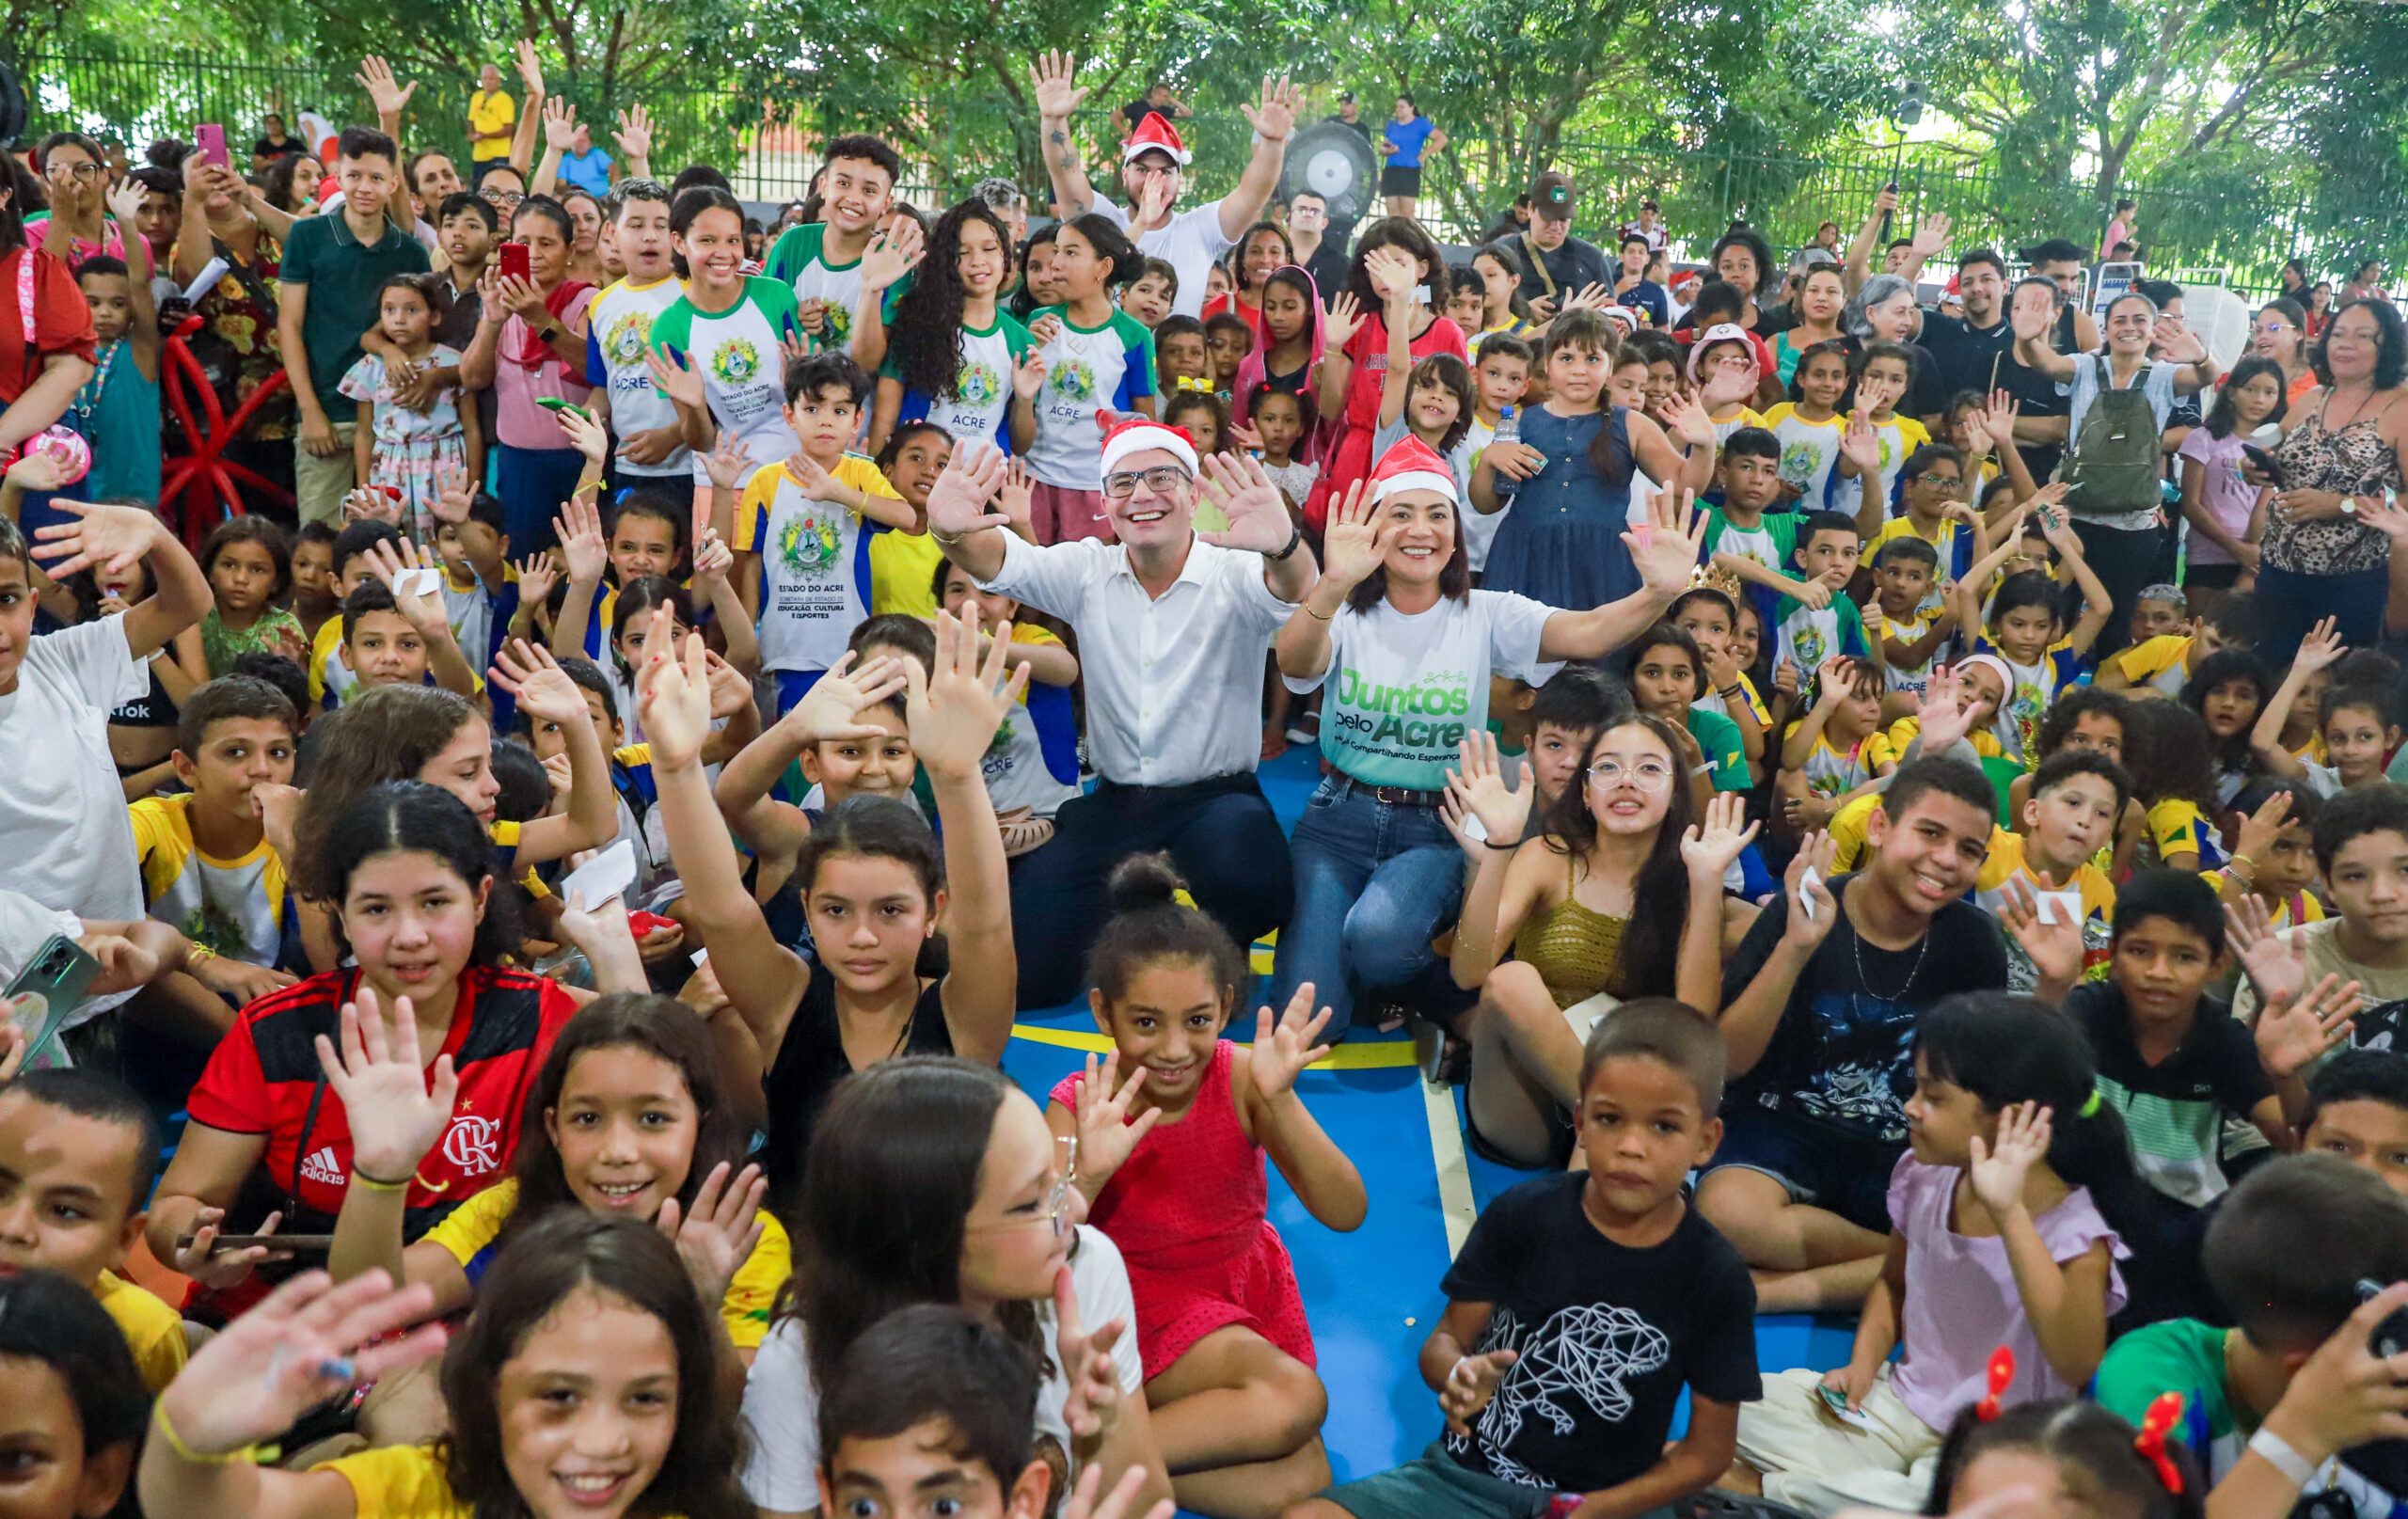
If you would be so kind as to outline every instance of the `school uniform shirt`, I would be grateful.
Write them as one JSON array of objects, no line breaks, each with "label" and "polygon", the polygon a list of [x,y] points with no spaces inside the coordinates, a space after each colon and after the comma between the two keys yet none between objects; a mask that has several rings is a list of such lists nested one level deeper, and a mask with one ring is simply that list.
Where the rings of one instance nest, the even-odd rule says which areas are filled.
[{"label": "school uniform shirt", "polygon": [[1541,685],[1559,666],[1540,667],[1539,652],[1545,623],[1555,609],[1516,593],[1474,590],[1460,597],[1442,596],[1427,610],[1408,616],[1383,598],[1367,612],[1345,605],[1328,625],[1331,660],[1320,676],[1282,678],[1291,693],[1327,690],[1323,725],[1323,755],[1334,767],[1362,784],[1436,792],[1442,790],[1463,737],[1486,728],[1491,671]]},{"label": "school uniform shirt", "polygon": [[[1884,664],[1885,690],[1912,692],[1919,697],[1926,690],[1932,666],[1940,659],[1940,649],[1936,649],[1918,665],[1905,666],[1886,656]],[[1909,621],[1893,618],[1884,613],[1879,615],[1877,625],[1865,628],[1868,644],[1878,639],[1910,644],[1925,636],[1931,629],[1931,617],[1919,611]]]},{"label": "school uniform shirt", "polygon": [[[2361,984],[2365,1005],[2349,1025],[2353,1047],[2408,1051],[2408,970],[2363,965],[2345,957],[2337,936],[2342,918],[2336,916],[2285,929],[2285,939],[2304,949],[2306,987],[2316,986],[2328,973]],[[2234,998],[2234,1016],[2254,1027],[2259,1003],[2255,984],[2244,977]]]},{"label": "school uniform shirt", "polygon": [[148,1290],[103,1269],[96,1278],[90,1290],[123,1336],[146,1387],[154,1394],[164,1390],[184,1365],[190,1352],[180,1312]]},{"label": "school uniform shirt", "polygon": [[[1740,527],[1732,522],[1725,508],[1717,504],[1706,509],[1706,530],[1701,549],[1701,563],[1710,565],[1716,553],[1728,553],[1749,560],[1776,574],[1795,578],[1800,573],[1793,559],[1798,526],[1798,514],[1792,512],[1760,514],[1754,527]],[[1776,625],[1780,593],[1752,581],[1741,581],[1741,589],[1754,606],[1763,625]]]},{"label": "school uniform shirt", "polygon": [[[792,1269],[790,1239],[782,1224],[768,1210],[761,1211],[762,1237],[734,1274],[721,1304],[721,1318],[733,1345],[738,1350],[756,1349],[767,1335],[771,1304]],[[515,1177],[505,1179],[474,1195],[423,1236],[424,1242],[441,1246],[459,1264],[472,1286],[480,1284],[497,1253],[497,1242],[517,1210],[520,1185]]]},{"label": "school uniform shirt", "polygon": [[828,224],[813,223],[792,227],[779,237],[764,259],[761,278],[787,289],[794,304],[816,298],[827,303],[826,336],[811,340],[815,351],[845,348],[857,323],[863,281],[862,258],[839,264],[827,261],[825,245]]},{"label": "school uniform shirt", "polygon": [[1733,433],[1745,428],[1751,427],[1762,428],[1766,426],[1766,419],[1751,408],[1742,405],[1723,419],[1708,418],[1714,429],[1718,451]]},{"label": "school uniform shirt", "polygon": [[1861,659],[1868,654],[1860,610],[1843,591],[1835,592],[1828,606],[1818,609],[1786,595],[1777,597],[1774,623],[1776,644],[1775,666],[1782,657],[1790,659],[1798,672],[1800,703],[1810,704],[1816,699],[1817,672],[1823,662],[1836,654]]},{"label": "school uniform shirt", "polygon": [[[316,975],[251,1002],[214,1052],[186,1108],[192,1121],[231,1133],[263,1137],[262,1163],[275,1187],[326,1222],[338,1215],[352,1176],[351,1139],[343,1102],[325,1082],[313,1041],[338,1035],[338,1008],[355,996],[359,973],[342,969]],[[460,974],[458,1004],[440,1052],[452,1056],[460,1091],[445,1133],[419,1165],[406,1194],[405,1238],[414,1239],[466,1199],[507,1176],[526,1100],[544,1057],[577,1005],[556,981],[516,970],[469,966]],[[285,1224],[298,1233],[300,1221],[289,1216]]]},{"label": "school uniform shirt", "polygon": [[[24,647],[15,690],[0,695],[0,861],[6,861],[5,885],[52,909],[106,921],[133,920],[143,915],[141,881],[131,823],[107,739],[107,713],[150,690],[150,666],[131,657],[121,613],[32,639]],[[76,1023],[123,1000],[128,993],[86,1000],[69,1017]]]},{"label": "school uniform shirt", "polygon": [[[821,1457],[818,1423],[819,1395],[810,1369],[807,1337],[800,1317],[781,1319],[762,1342],[746,1381],[741,1414],[753,1437],[740,1481],[757,1508],[770,1511],[810,1511],[819,1507],[816,1478]],[[1100,1229],[1082,1225],[1069,1261],[1072,1293],[1083,1323],[1136,1322],[1133,1292],[1122,1254]],[[1035,1430],[1040,1443],[1050,1442],[1068,1457],[1074,1444],[1063,1415],[1068,1390],[1057,1358],[1048,1353],[1037,1391]],[[1143,1366],[1134,1333],[1123,1333],[1110,1353],[1123,1396],[1134,1399],[1143,1390]],[[1054,1306],[1050,1296],[1033,1305],[1040,1342],[1051,1347],[1055,1336]]]},{"label": "school uniform shirt", "polygon": [[2133,688],[2146,686],[2177,699],[2187,681],[2194,639],[2188,635],[2158,635],[2109,657]]},{"label": "school uniform shirt", "polygon": [[[2003,920],[2011,884],[2019,879],[2037,898],[2049,898],[2048,910],[2059,919],[2069,915],[2081,922],[2083,941],[2083,981],[2097,981],[2108,976],[2112,956],[2112,932],[2116,894],[2111,878],[2094,862],[2086,861],[2076,868],[2071,881],[2064,887],[2048,887],[2029,867],[2025,836],[1994,826],[1988,857],[1977,875],[1974,894],[1976,903]],[[2038,983],[2037,970],[2018,940],[2007,934],[2008,989],[2028,992]]]},{"label": "school uniform shirt", "polygon": [[189,821],[191,793],[140,799],[128,806],[150,917],[220,956],[260,966],[275,966],[280,953],[287,892],[287,866],[265,839],[236,860],[218,860],[198,849]]},{"label": "school uniform shirt", "polygon": [[[897,420],[928,420],[945,429],[958,448],[970,441],[989,441],[1007,454],[1013,451],[1007,418],[1014,396],[1012,378],[1015,367],[1033,343],[1026,328],[999,308],[993,324],[982,330],[963,325],[958,328],[959,359],[955,377],[956,395],[945,399],[906,388]],[[879,374],[899,381],[904,377],[891,347]]]},{"label": "school uniform shirt", "polygon": [[[1760,727],[1769,728],[1771,720],[1769,711],[1747,672],[1743,671],[1737,672],[1737,681],[1750,710]],[[1709,690],[1690,704],[1695,709],[1728,716],[1727,705],[1718,692]]]},{"label": "school uniform shirt", "polygon": [[666,839],[664,820],[657,807],[657,793],[650,744],[640,742],[615,748],[610,754],[610,768],[617,807],[618,837],[633,845],[638,871],[632,902],[651,907],[663,899],[680,894]]},{"label": "school uniform shirt", "polygon": [[[805,671],[829,669],[845,652],[850,631],[871,614],[870,537],[886,530],[839,503],[809,498],[783,463],[758,468],[746,484],[736,510],[736,548],[760,557],[761,576],[759,640],[764,669]],[[840,483],[872,496],[899,498],[869,459],[848,452],[829,473]]]},{"label": "school uniform shirt", "polygon": [[[746,277],[741,296],[728,309],[715,313],[701,312],[682,293],[651,320],[650,342],[685,354],[702,377],[705,399],[717,426],[737,435],[737,442],[755,465],[780,462],[796,451],[797,442],[784,417],[782,340],[800,330],[793,293],[776,278]],[[707,478],[698,458],[691,463],[699,478]],[[792,228],[786,236],[819,229]]]},{"label": "school uniform shirt", "polygon": [[[603,289],[589,308],[585,383],[608,394],[612,434],[622,442],[633,434],[675,425],[679,419],[673,401],[655,388],[648,365],[657,318],[683,296],[685,287],[672,276],[643,285],[624,277]],[[705,479],[689,449],[680,446],[659,464],[636,464],[622,456],[615,457],[615,472],[619,479]]]},{"label": "school uniform shirt", "polygon": [[1881,546],[1901,537],[1919,536],[1933,546],[1939,559],[1939,572],[1918,609],[1925,619],[1936,616],[1945,606],[1938,582],[1939,578],[1962,580],[1969,575],[1973,562],[1973,535],[1965,523],[1953,519],[1942,519],[1934,534],[1925,534],[1909,515],[1902,514],[1887,520],[1863,547],[1861,562],[1869,566],[1876,564]]},{"label": "school uniform shirt", "polygon": [[[497,595],[471,568],[465,578],[455,578],[449,566],[445,566],[439,589],[452,636],[473,672],[486,669],[499,650],[499,632],[506,629],[516,609],[517,568],[505,562],[503,571],[506,592]],[[339,616],[327,625],[341,626]],[[589,645],[594,641],[589,623]]]},{"label": "school uniform shirt", "polygon": [[1048,307],[1033,314],[1032,323],[1050,315],[1059,318],[1060,331],[1041,351],[1049,369],[1036,399],[1037,435],[1025,457],[1028,473],[1036,481],[1061,488],[1096,492],[1101,487],[1101,452],[1103,429],[1096,415],[1101,407],[1123,414],[1135,412],[1137,401],[1156,394],[1152,334],[1133,318],[1115,308],[1101,325],[1084,329],[1071,323],[1066,307]]},{"label": "school uniform shirt", "polygon": [[2085,1028],[2098,1058],[2097,1090],[2122,1114],[2139,1173],[2155,1190],[2189,1207],[2203,1207],[2228,1189],[2219,1158],[2227,1116],[2244,1121],[2274,1090],[2258,1059],[2254,1037],[2218,1000],[2201,998],[2191,1032],[2173,1053],[2153,1067],[2141,1055],[2133,1036],[2130,1005],[2122,989],[2110,980],[2077,988],[2067,999],[2064,1009]]},{"label": "school uniform shirt", "polygon": [[1704,754],[1714,790],[1747,792],[1754,783],[1745,756],[1744,740],[1737,724],[1723,711],[1692,704],[1686,712],[1686,726]]},{"label": "school uniform shirt", "polygon": [[1092,209],[1130,235],[1139,254],[1163,259],[1172,264],[1178,275],[1178,293],[1174,300],[1174,312],[1200,319],[1211,265],[1236,244],[1224,232],[1220,215],[1222,201],[1215,200],[1173,215],[1166,226],[1140,233],[1132,232],[1130,216],[1123,208],[1101,197],[1095,197]]},{"label": "school uniform shirt", "polygon": [[1819,510],[1829,503],[1830,483],[1845,435],[1846,417],[1838,414],[1819,423],[1799,416],[1796,403],[1783,401],[1766,411],[1764,425],[1774,433],[1781,445],[1780,473],[1783,482],[1799,489],[1802,494],[1796,507],[1801,511]]},{"label": "school uniform shirt", "polygon": [[2019,664],[1986,635],[1975,639],[1975,652],[1996,656],[2014,675],[2014,685],[2002,701],[1991,724],[2005,757],[2028,764],[2037,755],[2037,731],[2043,715],[2060,691],[2078,683],[2083,659],[2066,640],[2046,649],[2038,661],[2030,665]]},{"label": "school uniform shirt", "polygon": [[[993,807],[999,815],[1025,806],[1034,818],[1052,818],[1064,801],[1080,794],[1073,699],[1069,688],[1052,687],[1032,679],[1017,703],[1008,711],[982,762],[982,772]],[[1015,623],[1011,641],[1016,644],[1062,647],[1061,640],[1045,627],[1029,623]]]},{"label": "school uniform shirt", "polygon": [[1513,1351],[1518,1357],[1465,1434],[1442,1433],[1444,1454],[1471,1472],[1541,1491],[1593,1492],[1627,1482],[1658,1464],[1683,1390],[1715,1402],[1737,1405],[1763,1396],[1754,1341],[1755,1290],[1735,1249],[1687,1204],[1671,1234],[1657,1245],[1638,1249],[1611,1241],[1588,1220],[1581,1202],[1585,1177],[1560,1173],[1514,1185],[1482,1210],[1440,1286],[1449,1300],[1494,1305],[1470,1353]]},{"label": "school uniform shirt", "polygon": [[1006,532],[1002,565],[980,589],[1000,593],[1069,623],[1080,648],[1091,756],[1098,773],[1120,785],[1170,786],[1257,769],[1265,649],[1294,609],[1270,591],[1261,555],[1194,542],[1176,582],[1158,599],[1139,585],[1123,546],[1085,539],[1040,548]]},{"label": "school uniform shirt", "polygon": [[911,533],[883,528],[873,535],[870,546],[870,603],[873,615],[895,613],[932,620],[939,609],[934,588],[934,571],[943,559],[943,549],[930,533]]},{"label": "school uniform shirt", "polygon": [[[2329,914],[2312,889],[2305,889],[2270,901],[2270,926],[2276,927],[2324,921]],[[2203,878],[2222,894],[2222,887],[2227,873],[2225,869],[2202,871]]]},{"label": "school uniform shirt", "polygon": [[[1815,745],[1803,765],[1798,767],[1810,795],[1826,799],[1840,797],[1875,778],[1864,757],[1865,739],[1843,751],[1833,744],[1827,727],[1816,736]],[[1792,720],[1783,732],[1784,739],[1797,734],[1804,720]]]},{"label": "school uniform shirt", "polygon": [[[1871,423],[1880,450],[1880,468],[1875,489],[1884,518],[1898,513],[1897,478],[1904,461],[1931,439],[1927,430],[1915,417],[1895,412],[1890,419]],[[1860,511],[1866,481],[1860,477],[1848,477],[1833,472],[1829,486],[1831,509],[1853,516]]]},{"label": "school uniform shirt", "polygon": [[2147,816],[2147,837],[2156,852],[2156,859],[2147,862],[2155,865],[2178,854],[2196,853],[2201,869],[2223,865],[2226,860],[2220,835],[2194,801],[2169,797],[2149,807]]},{"label": "school uniform shirt", "polygon": [[325,710],[335,710],[358,683],[358,677],[349,665],[344,645],[342,617],[338,613],[322,624],[312,641],[309,672],[310,701]]},{"label": "school uniform shirt", "polygon": [[[1903,762],[1907,751],[1920,736],[1920,720],[1918,716],[1909,715],[1896,720],[1888,729],[1868,737],[1865,742],[1865,756],[1867,764],[1877,767],[1885,764],[1893,767]],[[2002,746],[1994,734],[1984,730],[1970,733],[1965,739],[1981,757],[2004,758]]]}]

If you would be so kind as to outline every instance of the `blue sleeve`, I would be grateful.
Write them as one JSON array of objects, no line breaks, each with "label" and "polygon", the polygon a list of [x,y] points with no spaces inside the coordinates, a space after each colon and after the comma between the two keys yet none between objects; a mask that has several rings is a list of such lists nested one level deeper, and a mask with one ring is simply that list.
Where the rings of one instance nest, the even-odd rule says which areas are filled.
[{"label": "blue sleeve", "polygon": [[610,380],[610,372],[603,356],[601,324],[593,320],[589,309],[589,324],[586,349],[584,381],[589,387],[607,388]]},{"label": "blue sleeve", "polygon": [[1133,344],[1124,351],[1124,364],[1120,383],[1116,388],[1112,403],[1115,410],[1126,413],[1135,411],[1134,401],[1156,393],[1152,363],[1148,344]]}]

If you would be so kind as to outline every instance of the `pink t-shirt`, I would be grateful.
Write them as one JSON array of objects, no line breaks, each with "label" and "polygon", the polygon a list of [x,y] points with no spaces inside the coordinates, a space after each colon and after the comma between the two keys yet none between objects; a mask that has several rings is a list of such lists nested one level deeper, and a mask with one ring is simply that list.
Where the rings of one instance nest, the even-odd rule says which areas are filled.
[{"label": "pink t-shirt", "polygon": [[[517,449],[557,450],[574,447],[556,417],[537,404],[542,398],[558,398],[584,405],[594,388],[568,374],[559,363],[548,362],[531,370],[511,360],[510,355],[522,352],[531,334],[522,317],[508,317],[499,337],[495,386],[499,441]],[[570,300],[559,314],[561,321],[572,326],[583,319],[597,292],[590,287]]]},{"label": "pink t-shirt", "polygon": [[[2004,1404],[2073,1396],[2079,1389],[2057,1377],[2041,1350],[2014,1281],[2003,1238],[1961,1236],[1948,1225],[1958,1168],[1925,1165],[1909,1153],[1901,1157],[1893,1173],[1887,1202],[1893,1226],[1907,1240],[1906,1290],[1900,1322],[1904,1355],[1894,1373],[1893,1389],[1911,1413],[1936,1430],[1945,1430],[1960,1409],[1985,1397],[1988,1362],[1996,1348],[2004,1344],[2015,1353],[2017,1369]],[[2130,1255],[2094,1206],[2085,1189],[2078,1188],[2034,1222],[2053,1260],[2072,1261],[2103,1238],[2116,1258]],[[2120,1274],[2111,1262],[2105,1310],[2112,1315],[2127,1298]]]},{"label": "pink t-shirt", "polygon": [[[2220,440],[2211,436],[2206,427],[2194,427],[2189,433],[2178,451],[2178,457],[2198,463],[2203,468],[2202,502],[2208,514],[2235,539],[2245,541],[2247,529],[2260,488],[2247,483],[2240,474],[2245,439],[2238,431]],[[2185,552],[2192,562],[2226,564],[2234,562],[2232,556],[2205,535],[2194,532]]]}]

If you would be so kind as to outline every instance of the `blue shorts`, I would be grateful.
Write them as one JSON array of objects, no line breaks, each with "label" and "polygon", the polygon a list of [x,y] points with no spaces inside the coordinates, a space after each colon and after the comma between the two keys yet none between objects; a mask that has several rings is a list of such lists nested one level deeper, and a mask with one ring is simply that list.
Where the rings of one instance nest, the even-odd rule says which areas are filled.
[{"label": "blue shorts", "polygon": [[1891,1176],[1906,1145],[1861,1137],[1834,1127],[1760,1107],[1735,1104],[1725,1109],[1724,1135],[1705,1174],[1730,1167],[1757,1171],[1783,1184],[1792,1201],[1825,1209],[1868,1230],[1885,1235],[1893,1229],[1886,1198]]},{"label": "blue shorts", "polygon": [[777,684],[777,711],[782,718],[806,696],[825,673],[824,670],[795,671],[791,670],[771,671]]},{"label": "blue shorts", "polygon": [[1555,1493],[1509,1482],[1465,1468],[1446,1453],[1442,1442],[1433,1442],[1419,1458],[1391,1469],[1325,1490],[1319,1495],[1359,1519],[1545,1519]]}]

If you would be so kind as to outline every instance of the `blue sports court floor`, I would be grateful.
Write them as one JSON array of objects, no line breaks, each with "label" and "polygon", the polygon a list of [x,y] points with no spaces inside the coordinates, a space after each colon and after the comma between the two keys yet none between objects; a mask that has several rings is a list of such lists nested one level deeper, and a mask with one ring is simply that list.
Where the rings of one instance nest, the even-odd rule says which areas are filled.
[{"label": "blue sports court floor", "polygon": [[[1402,1031],[1392,1036],[1359,1034],[1298,1084],[1308,1108],[1359,1167],[1371,1201],[1368,1220],[1352,1235],[1333,1233],[1308,1217],[1273,1167],[1270,1211],[1294,1262],[1330,1400],[1324,1436],[1335,1473],[1342,1480],[1386,1468],[1418,1454],[1441,1429],[1434,1398],[1423,1385],[1417,1370],[1418,1351],[1445,1303],[1437,1286],[1480,1206],[1530,1175],[1467,1155],[1462,1143],[1460,1092],[1425,1087],[1415,1066],[1410,1037]],[[1042,1103],[1054,1082],[1107,1045],[1083,1004],[1023,1017],[1006,1057],[1006,1069]],[[1758,1320],[1759,1362],[1768,1369],[1843,1365],[1853,1337],[1851,1321],[1779,1315]],[[1291,827],[1318,779],[1317,751],[1306,745],[1261,767],[1260,782],[1285,825]],[[1234,1025],[1251,1035],[1251,1008]],[[1259,946],[1256,968],[1268,971],[1269,959]]]}]

